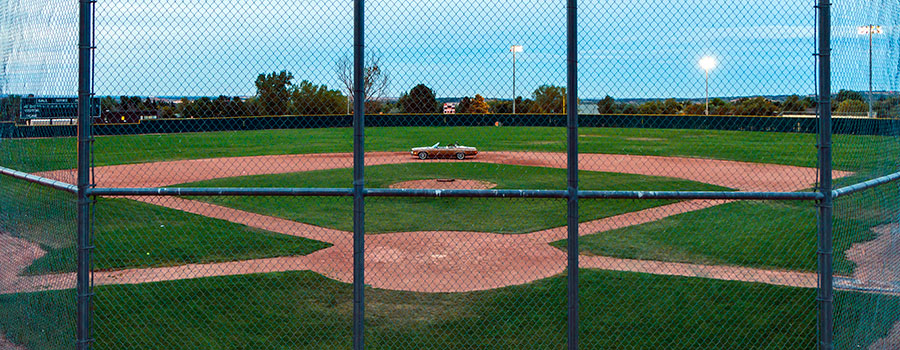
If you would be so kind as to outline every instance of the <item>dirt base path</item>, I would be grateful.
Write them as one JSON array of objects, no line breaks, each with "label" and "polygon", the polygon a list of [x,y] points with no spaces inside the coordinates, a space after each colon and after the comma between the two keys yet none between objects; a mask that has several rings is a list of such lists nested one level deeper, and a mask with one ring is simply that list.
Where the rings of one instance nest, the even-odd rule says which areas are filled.
[{"label": "dirt base path", "polygon": [[[795,191],[811,187],[816,182],[816,169],[781,165],[693,158],[598,154],[580,154],[579,159],[580,170],[670,177],[713,184],[745,191]],[[256,175],[289,173],[352,167],[352,155],[347,153],[322,154],[280,155],[186,160],[98,167],[94,170],[97,187],[127,188],[138,187],[160,187],[212,179]],[[482,152],[477,158],[466,161],[498,164],[561,168],[566,168],[566,155],[562,153],[534,152]],[[457,160],[419,160],[403,152],[367,152],[365,162],[367,166],[421,162],[461,162]],[[73,181],[74,169],[35,174],[60,181]],[[835,179],[852,174],[847,172],[834,171]]]},{"label": "dirt base path", "polygon": [[[845,253],[848,259],[856,264],[851,284],[855,288],[900,296],[900,224],[887,224],[872,229],[878,235],[876,239],[870,241],[853,244]],[[871,345],[868,349],[873,350],[900,349],[900,319],[898,319],[888,334]]]},{"label": "dirt base path", "polygon": [[872,228],[878,236],[873,240],[854,244],[845,252],[847,259],[857,264],[853,276],[856,286],[861,289],[890,290],[900,291],[900,225],[894,224],[889,224]]},{"label": "dirt base path", "polygon": [[3,335],[4,334],[0,333],[0,350],[26,350],[25,348],[21,346],[8,341]]},{"label": "dirt base path", "polygon": [[900,321],[899,319],[885,337],[879,339],[869,346],[867,350],[889,350],[900,349]]},{"label": "dirt base path", "polygon": [[[527,283],[564,272],[566,264],[565,252],[547,244],[566,238],[566,227],[561,227],[520,235],[452,231],[430,232],[401,232],[366,236],[367,283],[377,288],[425,292],[460,292],[490,289]],[[139,197],[135,200],[237,223],[260,229],[333,243],[331,247],[303,256],[113,271],[94,272],[95,285],[130,284],[204,277],[280,271],[311,270],[339,281],[352,282],[352,258],[351,233],[174,197]],[[590,154],[582,154],[580,160],[581,170],[611,172],[670,177],[702,182],[748,191],[795,191],[811,187],[816,179],[816,169],[789,166],[691,158]],[[306,154],[189,160],[101,167],[94,169],[99,187],[158,187],[219,178],[345,168],[353,166],[351,154]],[[624,271],[754,282],[801,287],[815,287],[815,274],[725,266],[711,266],[590,256],[583,256],[581,267]],[[723,204],[728,201],[686,201],[579,224],[581,235],[595,234],[614,229],[655,221],[670,216]],[[566,168],[566,155],[559,153],[486,152],[479,155],[475,162],[559,168]],[[72,273],[42,279],[53,283],[34,284],[36,277],[18,277],[22,284],[2,289],[7,293],[29,285],[34,290],[71,288],[74,280]],[[405,153],[376,152],[366,154],[366,165],[422,162]],[[71,170],[43,173],[39,175],[62,180],[71,179]],[[460,162],[455,160],[429,160],[423,162]],[[835,172],[836,178],[850,173]]]}]

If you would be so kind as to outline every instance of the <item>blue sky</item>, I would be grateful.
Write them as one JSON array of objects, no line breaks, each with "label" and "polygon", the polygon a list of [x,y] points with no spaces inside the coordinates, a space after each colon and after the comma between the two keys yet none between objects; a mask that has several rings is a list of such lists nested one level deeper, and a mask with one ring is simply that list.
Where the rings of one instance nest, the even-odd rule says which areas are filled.
[{"label": "blue sky", "polygon": [[[336,62],[352,52],[352,1],[237,0],[203,0],[168,2],[149,0],[98,1],[97,6],[96,93],[103,95],[254,95],[254,79],[259,73],[288,70],[297,78],[338,88]],[[579,10],[579,76],[580,98],[597,98],[608,94],[618,98],[699,97],[703,95],[704,75],[697,62],[704,55],[714,56],[720,64],[711,71],[710,88],[712,96],[815,93],[814,12],[813,0],[685,0],[662,2],[655,0],[584,0]],[[367,49],[378,54],[392,81],[387,96],[395,97],[421,82],[433,88],[439,96],[484,95],[488,97],[512,96],[512,59],[508,46],[522,44],[526,49],[518,58],[518,94],[527,96],[540,84],[565,85],[565,1],[529,0],[412,1],[368,0],[367,5]],[[74,85],[72,43],[75,37],[71,0],[0,0],[0,39],[0,56],[2,93],[64,94]],[[897,4],[884,0],[836,0],[834,16],[835,88],[867,88],[867,40],[855,34],[855,26],[869,22],[883,24],[888,33],[876,38],[876,90],[897,90],[898,76]]]}]

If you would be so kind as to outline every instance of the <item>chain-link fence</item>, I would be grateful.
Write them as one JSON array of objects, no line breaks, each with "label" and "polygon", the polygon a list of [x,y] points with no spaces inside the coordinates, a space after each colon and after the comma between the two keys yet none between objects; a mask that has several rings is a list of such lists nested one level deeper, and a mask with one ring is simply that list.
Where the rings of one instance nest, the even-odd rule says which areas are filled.
[{"label": "chain-link fence", "polygon": [[694,1],[467,1],[462,3],[382,0],[333,2],[199,0],[185,2],[0,0],[0,349],[494,349],[709,349],[900,349],[900,168],[900,4],[884,0]]}]

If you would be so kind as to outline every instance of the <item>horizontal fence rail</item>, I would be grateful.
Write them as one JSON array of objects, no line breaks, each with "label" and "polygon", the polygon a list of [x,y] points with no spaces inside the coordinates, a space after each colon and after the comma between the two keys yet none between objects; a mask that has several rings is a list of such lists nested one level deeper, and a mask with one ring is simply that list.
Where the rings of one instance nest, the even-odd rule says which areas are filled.
[{"label": "horizontal fence rail", "polygon": [[[88,196],[299,196],[353,196],[351,188],[223,188],[95,188],[88,191]],[[805,200],[812,201],[821,199],[821,193],[815,192],[736,192],[714,191],[589,191],[583,190],[577,192],[579,198],[592,199],[655,199],[702,200]],[[430,198],[569,198],[568,190],[513,190],[435,189],[385,189],[369,188],[364,191],[364,197],[407,197]]]},{"label": "horizontal fence rail", "polygon": [[840,188],[833,190],[832,195],[836,198],[843,197],[852,194],[868,190],[880,186],[888,184],[895,181],[900,180],[900,172],[896,172],[888,175],[883,176],[870,180]]},{"label": "horizontal fence rail", "polygon": [[0,175],[3,175],[22,180],[32,183],[51,188],[66,192],[73,194],[78,194],[77,186],[60,181],[54,180],[4,167],[0,167]]},{"label": "horizontal fence rail", "polygon": [[[92,188],[87,190],[87,196],[243,196],[304,197],[342,197],[353,196],[353,188],[187,188],[170,187],[166,188]],[[727,191],[600,191],[580,190],[577,197],[588,199],[638,199],[715,200],[787,200],[814,201],[823,198],[820,192],[749,192]],[[364,196],[371,197],[466,198],[569,198],[569,193],[565,190],[512,190],[422,189],[385,189],[369,188],[364,191]],[[67,192],[77,195],[77,189],[74,185],[6,168],[0,167],[0,175],[4,175]],[[835,197],[861,191],[900,179],[900,172],[836,190]]]}]

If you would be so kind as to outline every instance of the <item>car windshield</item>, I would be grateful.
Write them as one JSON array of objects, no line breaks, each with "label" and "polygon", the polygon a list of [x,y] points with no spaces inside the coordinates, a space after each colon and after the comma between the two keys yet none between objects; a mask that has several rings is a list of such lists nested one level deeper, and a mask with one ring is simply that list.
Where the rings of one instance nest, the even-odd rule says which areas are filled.
[{"label": "car windshield", "polygon": [[430,147],[433,148],[438,148],[440,144],[440,142],[437,143]]}]

